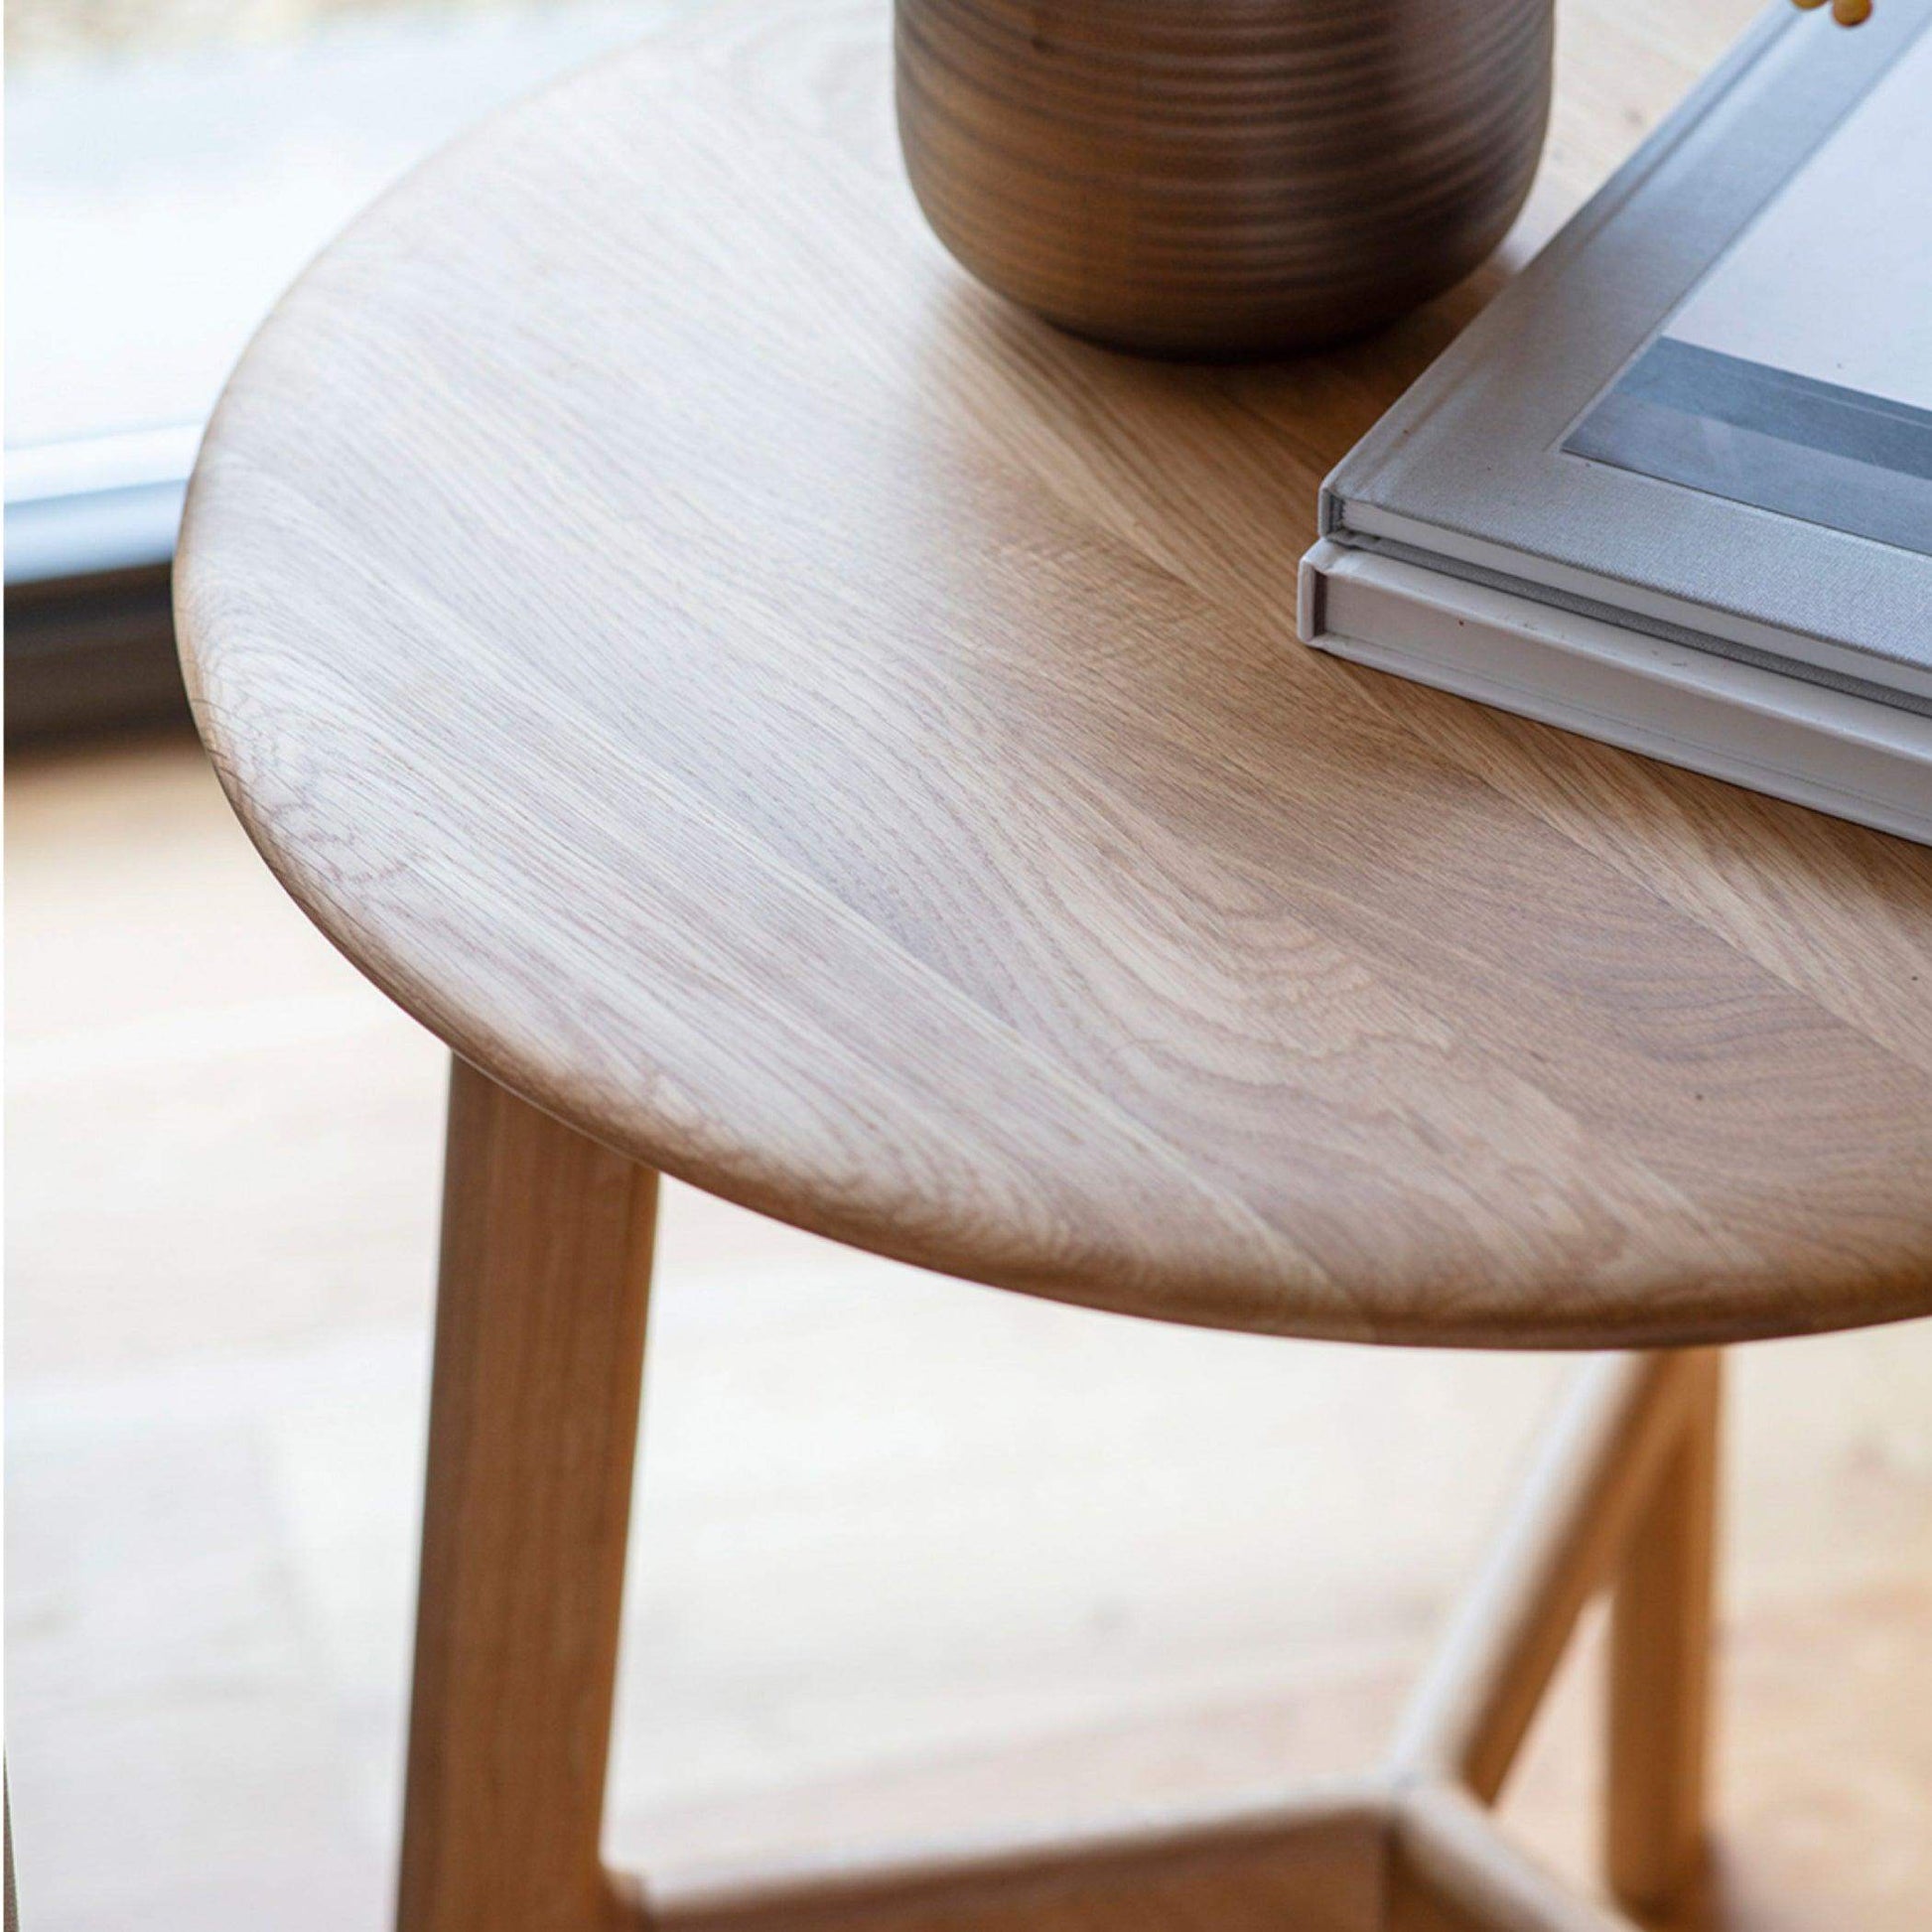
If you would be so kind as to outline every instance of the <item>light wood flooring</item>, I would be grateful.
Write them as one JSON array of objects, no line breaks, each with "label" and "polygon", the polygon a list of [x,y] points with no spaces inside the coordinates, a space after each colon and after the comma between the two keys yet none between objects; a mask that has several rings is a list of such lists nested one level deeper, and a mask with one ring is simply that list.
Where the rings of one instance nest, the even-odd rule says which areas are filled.
[{"label": "light wood flooring", "polygon": [[[16,761],[8,795],[9,1743],[24,1920],[33,1932],[376,1932],[389,1900],[422,1423],[444,1054],[361,983],[290,907],[244,844],[192,742],[171,738]],[[1158,1797],[1247,1793],[1371,1757],[1565,1369],[1552,1360],[1384,1352],[1188,1332],[1028,1302],[859,1257],[672,1188],[654,1323],[614,1805],[613,1856],[682,1872],[819,1847],[1111,1815]],[[1755,1349],[1734,1357],[1722,1676],[1722,1904],[1725,1932],[1921,1932],[1932,1919],[1932,1322]],[[1587,1866],[1595,1685],[1587,1656],[1572,1669],[1507,1802],[1527,1834],[1565,1866]]]}]

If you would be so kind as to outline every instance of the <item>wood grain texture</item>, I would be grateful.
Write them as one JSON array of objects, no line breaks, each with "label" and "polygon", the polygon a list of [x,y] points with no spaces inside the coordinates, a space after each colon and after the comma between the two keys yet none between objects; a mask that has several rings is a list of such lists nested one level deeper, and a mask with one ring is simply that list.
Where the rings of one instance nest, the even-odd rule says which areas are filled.
[{"label": "wood grain texture", "polygon": [[[1845,1325],[1932,1310],[1932,854],[1302,651],[1290,630],[1316,481],[1467,315],[1494,275],[1378,339],[1273,369],[1187,370],[1081,345],[975,289],[926,232],[894,157],[886,24],[876,8],[736,5],[577,78],[460,144],[362,219],[289,295],[241,364],[203,453],[177,576],[181,630],[202,729],[244,822],[293,895],[366,973],[466,1057],[591,1137],[759,1210],[919,1264],[1035,1293],[1187,1322],[1389,1341],[1548,1345],[1677,1342]],[[1692,69],[1682,12],[1640,16],[1564,101],[1538,232],[1661,111]]]},{"label": "wood grain texture", "polygon": [[629,1917],[599,1857],[655,1217],[656,1176],[547,1118],[459,1061],[454,1067],[397,1932],[610,1932]]},{"label": "wood grain texture", "polygon": [[1084,337],[1154,352],[1228,356],[1299,349],[1383,324],[1459,280],[1495,247],[1527,195],[1543,139],[1550,93],[1552,8],[1543,0],[897,0],[897,109],[910,185],[941,240],[988,285]]}]

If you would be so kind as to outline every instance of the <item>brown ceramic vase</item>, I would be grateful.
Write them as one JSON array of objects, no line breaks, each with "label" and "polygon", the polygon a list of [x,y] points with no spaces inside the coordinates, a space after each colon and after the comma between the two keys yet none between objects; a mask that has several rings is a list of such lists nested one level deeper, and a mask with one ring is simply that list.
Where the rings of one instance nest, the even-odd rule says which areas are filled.
[{"label": "brown ceramic vase", "polygon": [[1120,346],[1173,356],[1233,357],[1288,352],[1376,327],[1460,278],[1493,248],[1525,198],[1543,140],[1550,96],[1551,0],[896,0],[897,119],[910,180],[923,210],[947,248],[983,282],[1072,332]]}]

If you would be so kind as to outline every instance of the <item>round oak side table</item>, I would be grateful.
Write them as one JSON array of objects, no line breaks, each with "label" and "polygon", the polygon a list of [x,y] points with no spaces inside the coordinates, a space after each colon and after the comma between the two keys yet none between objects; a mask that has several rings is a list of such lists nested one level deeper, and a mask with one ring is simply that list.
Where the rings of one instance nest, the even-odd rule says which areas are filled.
[{"label": "round oak side table", "polygon": [[[1605,1930],[1681,1901],[1699,1868],[1720,1343],[1932,1311],[1932,853],[1304,652],[1293,639],[1294,581],[1319,477],[1476,306],[1499,272],[1371,343],[1274,369],[1188,370],[1111,356],[1007,310],[963,280],[916,218],[890,136],[884,9],[780,0],[717,8],[498,119],[410,178],[319,260],[264,327],[221,403],[195,479],[177,574],[180,630],[199,724],[238,813],[291,895],[354,963],[455,1052],[400,1908],[403,1932],[942,1932]],[[1380,1773],[1267,1807],[666,1901],[601,1866],[599,1835],[659,1171],[840,1240],[1004,1288],[1178,1322],[1392,1343],[1640,1351],[1595,1356]],[[1585,1600],[1614,1590],[1605,1850],[1616,1909],[1570,1895],[1498,1832],[1487,1811]],[[1604,67],[1640,118],[1665,61]],[[1627,140],[1585,112],[1571,140]]]}]

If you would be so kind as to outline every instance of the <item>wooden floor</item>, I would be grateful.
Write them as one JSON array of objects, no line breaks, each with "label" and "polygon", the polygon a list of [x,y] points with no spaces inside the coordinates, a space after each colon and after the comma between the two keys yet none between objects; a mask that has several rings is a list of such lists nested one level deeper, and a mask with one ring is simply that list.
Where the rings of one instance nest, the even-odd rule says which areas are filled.
[{"label": "wooden floor", "polygon": [[[9,1743],[25,1920],[37,1932],[375,1931],[391,1886],[444,1056],[359,982],[284,901],[234,829],[193,745],[165,741],[18,762],[9,777]],[[1546,1360],[1390,1353],[1169,1330],[949,1284],[838,1250],[673,1188],[653,1342],[614,1813],[614,1857],[687,1874],[819,1847],[1107,1816],[1157,1798],[1263,1793],[1292,1777],[1361,1766],[1374,1751],[1563,1368]],[[1723,1926],[1731,1932],[1923,1932],[1932,1899],[1932,1322],[1745,1352],[1736,1361],[1723,1664]],[[1595,1679],[1573,1669],[1507,1803],[1527,1834],[1567,1867],[1587,1866]]]}]

